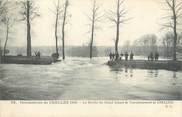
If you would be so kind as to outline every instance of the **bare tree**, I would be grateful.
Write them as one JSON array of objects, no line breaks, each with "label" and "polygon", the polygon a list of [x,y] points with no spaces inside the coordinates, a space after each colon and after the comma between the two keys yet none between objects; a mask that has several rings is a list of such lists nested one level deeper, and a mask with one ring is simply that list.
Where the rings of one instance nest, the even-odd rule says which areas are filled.
[{"label": "bare tree", "polygon": [[[171,55],[170,53],[172,53],[173,41],[174,36],[173,32],[167,32],[163,38],[162,39],[162,43],[165,49],[165,54],[168,58],[170,54]],[[179,47],[180,46],[180,42],[182,38],[182,35],[178,34],[177,40],[176,43],[177,41],[176,46]]]},{"label": "bare tree", "polygon": [[3,51],[4,55],[5,57],[7,52],[6,49],[9,38],[9,35],[11,31],[10,31],[14,24],[16,20],[15,13],[14,15],[14,11],[16,8],[14,2],[12,2],[8,1],[7,4],[6,12],[4,14],[4,18],[3,16],[2,22],[4,23],[6,31],[5,30],[6,34],[4,46],[4,53]]},{"label": "bare tree", "polygon": [[153,52],[157,51],[157,36],[154,34],[146,34],[142,36],[138,39],[134,41],[134,46],[135,46],[139,47],[141,52],[143,55],[147,55],[152,52],[155,53]]},{"label": "bare tree", "polygon": [[1,23],[3,19],[5,14],[6,14],[7,10],[7,0],[0,0],[0,22],[1,20],[0,24]]},{"label": "bare tree", "polygon": [[65,28],[67,21],[68,14],[67,11],[68,13],[69,0],[65,0],[65,2],[63,8],[64,8],[63,12],[63,16],[62,29],[62,57],[64,61],[65,59]]},{"label": "bare tree", "polygon": [[126,22],[128,19],[125,18],[126,14],[127,14],[126,10],[123,6],[124,4],[124,0],[116,0],[116,6],[117,4],[116,9],[116,11],[109,11],[109,17],[108,17],[110,21],[112,21],[115,25],[116,23],[116,33],[115,48],[115,53],[118,53],[118,47],[120,36],[120,25]]},{"label": "bare tree", "polygon": [[[5,14],[7,11],[7,0],[0,0],[0,26],[2,23],[3,18],[4,19]],[[1,45],[2,41],[0,38],[0,57],[2,56],[2,46]],[[1,58],[0,58],[0,62],[1,62]]]},{"label": "bare tree", "polygon": [[173,36],[174,38],[173,33],[166,33],[162,40],[162,43],[164,47],[164,55],[167,56],[168,59],[170,52],[173,52],[170,50],[173,44],[172,45],[173,41]]},{"label": "bare tree", "polygon": [[57,3],[54,4],[55,10],[51,10],[55,15],[55,33],[56,47],[56,56],[58,59],[59,55],[58,42],[58,27],[59,21],[61,17],[63,11],[62,6],[60,3],[60,0],[57,0]]},{"label": "bare tree", "polygon": [[21,22],[22,21],[26,21],[27,27],[27,56],[30,57],[31,57],[32,53],[31,48],[31,24],[32,22],[35,18],[40,16],[38,11],[38,7],[36,7],[34,1],[32,0],[22,0],[24,1],[20,1],[21,6],[21,10],[20,13],[22,16]]},{"label": "bare tree", "polygon": [[147,53],[151,52],[155,52],[157,49],[157,36],[154,34],[145,34],[147,35],[143,35],[140,39],[141,43],[142,41],[145,48],[145,52],[147,49]]},{"label": "bare tree", "polygon": [[180,0],[165,0],[165,1],[167,8],[166,10],[169,12],[169,15],[168,15],[163,18],[167,19],[167,21],[169,21],[162,25],[165,26],[163,27],[169,28],[173,30],[173,36],[174,34],[173,41],[173,60],[176,61],[177,59],[176,52],[177,52],[176,48],[178,35],[179,23],[179,21],[182,16],[182,1]]},{"label": "bare tree", "polygon": [[91,29],[90,33],[91,31],[90,49],[90,59],[92,59],[93,55],[93,45],[94,39],[95,31],[97,27],[97,23],[101,21],[102,15],[100,15],[99,11],[100,7],[97,5],[96,0],[94,0],[93,3],[93,5],[91,11],[91,16],[87,16],[90,22],[90,24],[89,24],[91,27],[90,31]]},{"label": "bare tree", "polygon": [[15,20],[10,16],[8,16],[8,13],[6,17],[5,17],[3,22],[4,22],[6,29],[6,36],[4,46],[4,53],[3,51],[5,57],[6,53],[6,49],[9,38],[10,29],[14,24]]}]

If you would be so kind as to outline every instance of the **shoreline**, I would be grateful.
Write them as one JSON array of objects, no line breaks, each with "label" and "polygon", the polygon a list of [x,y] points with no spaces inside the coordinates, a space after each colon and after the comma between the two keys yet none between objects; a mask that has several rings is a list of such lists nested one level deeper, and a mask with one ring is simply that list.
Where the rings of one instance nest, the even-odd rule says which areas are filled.
[{"label": "shoreline", "polygon": [[107,64],[108,65],[111,67],[123,67],[132,68],[147,69],[158,69],[171,70],[175,71],[182,70],[182,61],[178,61],[166,60],[153,61],[143,60],[127,60],[129,61],[121,60],[118,60],[114,61],[108,61]]},{"label": "shoreline", "polygon": [[57,59],[54,58],[49,56],[43,56],[39,57],[33,56],[29,57],[25,56],[4,56],[6,57],[2,56],[1,60],[1,64],[27,64],[42,65],[49,65],[55,62],[57,62]]}]

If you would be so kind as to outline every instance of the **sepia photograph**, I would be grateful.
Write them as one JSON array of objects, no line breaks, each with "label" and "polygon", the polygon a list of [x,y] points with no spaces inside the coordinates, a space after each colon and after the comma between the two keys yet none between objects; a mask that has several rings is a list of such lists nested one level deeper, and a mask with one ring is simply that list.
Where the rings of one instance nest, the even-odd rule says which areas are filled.
[{"label": "sepia photograph", "polygon": [[105,100],[173,100],[182,101],[182,0],[0,0],[0,100],[4,101],[13,100]]}]

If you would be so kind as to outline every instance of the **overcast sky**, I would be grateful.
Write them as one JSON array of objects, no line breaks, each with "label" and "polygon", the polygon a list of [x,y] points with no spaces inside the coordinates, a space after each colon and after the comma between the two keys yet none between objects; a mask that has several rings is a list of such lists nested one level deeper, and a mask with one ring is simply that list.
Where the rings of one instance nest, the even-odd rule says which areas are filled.
[{"label": "overcast sky", "polygon": [[[149,34],[154,33],[160,37],[161,31],[160,32],[161,24],[161,18],[163,13],[161,0],[126,0],[125,7],[128,11],[128,17],[133,19],[128,22],[120,27],[120,45],[122,45],[126,40],[130,40],[131,42],[136,39],[145,34]],[[67,25],[66,32],[66,45],[84,45],[88,44],[90,38],[90,34],[88,33],[89,29],[88,25],[89,21],[85,14],[90,14],[90,10],[92,1],[90,0],[70,0],[69,13],[72,16],[69,20],[70,23]],[[32,46],[51,45],[55,45],[54,30],[55,17],[49,9],[54,9],[53,0],[36,0],[37,6],[39,6],[39,10],[41,14],[41,17],[37,19],[33,22],[32,41]],[[115,31],[116,28],[105,18],[100,25],[101,29],[96,32],[95,39],[95,44],[99,46],[100,45],[114,45]],[[26,24],[20,23],[15,27],[19,27],[13,32],[17,35],[12,39],[13,43],[10,45],[17,46],[22,46],[26,45]],[[100,13],[102,14],[106,13],[109,9],[114,9],[116,0],[97,0],[99,5],[101,5]],[[61,37],[59,41],[61,43]]]}]

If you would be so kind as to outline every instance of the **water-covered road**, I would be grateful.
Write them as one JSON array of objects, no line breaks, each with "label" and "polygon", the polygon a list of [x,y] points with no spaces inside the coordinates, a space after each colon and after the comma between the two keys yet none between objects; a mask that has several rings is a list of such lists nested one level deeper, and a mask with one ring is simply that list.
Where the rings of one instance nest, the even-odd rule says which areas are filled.
[{"label": "water-covered road", "polygon": [[106,58],[96,58],[92,60],[87,59],[83,58],[70,58],[66,60],[66,61],[47,66],[41,65],[0,65],[0,99],[3,100],[50,100],[60,100],[64,99],[69,100],[108,100],[108,99],[115,100],[119,99],[122,100],[130,99],[135,100],[135,99],[144,100],[152,99],[155,100],[159,99],[176,100],[182,100],[182,72],[178,72],[162,70],[150,70],[115,68],[111,68],[104,64],[107,60]]}]

